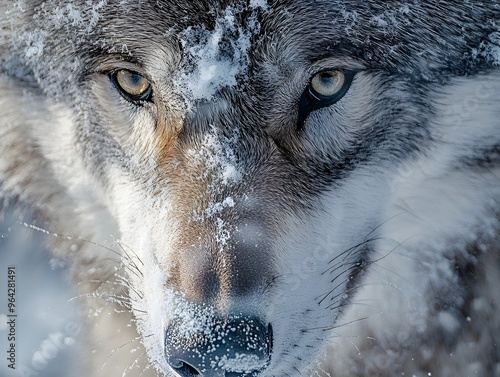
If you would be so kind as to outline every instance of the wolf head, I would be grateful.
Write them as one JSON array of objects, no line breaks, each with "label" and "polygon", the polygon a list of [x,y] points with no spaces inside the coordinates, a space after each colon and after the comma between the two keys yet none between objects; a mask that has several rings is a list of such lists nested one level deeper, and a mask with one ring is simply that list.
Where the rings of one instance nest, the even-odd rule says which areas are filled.
[{"label": "wolf head", "polygon": [[[59,193],[73,202],[82,201],[80,187],[99,192],[99,202],[117,225],[116,235],[123,244],[135,321],[152,364],[164,375],[198,376],[280,376],[304,373],[341,326],[356,293],[365,283],[366,271],[405,242],[417,249],[431,233],[441,244],[465,227],[478,225],[481,212],[490,220],[499,209],[493,178],[462,181],[464,201],[457,205],[459,218],[449,218],[450,201],[443,191],[428,189],[422,200],[420,182],[440,180],[461,169],[497,169],[499,140],[498,108],[500,77],[495,69],[500,63],[499,1],[475,2],[283,1],[103,1],[20,1],[6,7],[1,31],[2,73],[24,84],[34,96],[43,97],[48,118],[28,121],[34,148],[50,166],[51,178],[42,191]],[[471,96],[478,101],[475,109],[461,111],[463,102]],[[432,221],[449,223],[436,234],[427,228]],[[435,211],[419,208],[419,200],[435,205]],[[415,217],[399,224],[399,215],[410,213]],[[475,242],[478,232],[471,232],[463,242]],[[418,204],[402,210],[402,203]],[[5,182],[15,179],[6,174]]]}]

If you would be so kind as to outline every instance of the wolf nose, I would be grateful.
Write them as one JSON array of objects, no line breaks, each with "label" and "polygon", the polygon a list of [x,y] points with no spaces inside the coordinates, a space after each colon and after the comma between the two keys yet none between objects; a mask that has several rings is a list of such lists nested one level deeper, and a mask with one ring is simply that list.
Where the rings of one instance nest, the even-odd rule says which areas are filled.
[{"label": "wolf nose", "polygon": [[166,330],[165,347],[165,352],[169,365],[182,377],[193,377],[197,376],[210,377],[251,377],[256,376],[268,366],[270,360],[272,348],[272,327],[253,317],[234,317],[218,319],[199,324],[183,323],[179,320],[170,324]]}]

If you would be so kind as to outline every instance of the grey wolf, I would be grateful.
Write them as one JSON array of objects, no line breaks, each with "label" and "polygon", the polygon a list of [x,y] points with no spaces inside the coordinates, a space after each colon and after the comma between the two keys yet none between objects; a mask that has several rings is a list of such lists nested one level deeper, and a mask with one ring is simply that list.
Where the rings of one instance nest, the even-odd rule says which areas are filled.
[{"label": "grey wolf", "polygon": [[1,198],[32,210],[41,229],[81,240],[47,237],[56,256],[72,263],[69,271],[92,315],[87,318],[89,355],[82,355],[89,376],[288,376],[311,375],[352,376],[500,376],[500,222],[500,1],[353,1],[349,0],[151,1],[22,0],[1,3],[0,41],[1,63],[0,96]]}]

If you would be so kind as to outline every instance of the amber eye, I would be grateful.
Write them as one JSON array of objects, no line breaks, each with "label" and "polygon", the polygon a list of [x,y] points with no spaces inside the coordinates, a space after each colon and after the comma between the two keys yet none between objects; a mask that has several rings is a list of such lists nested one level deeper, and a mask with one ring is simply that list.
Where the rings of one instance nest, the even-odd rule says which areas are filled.
[{"label": "amber eye", "polygon": [[131,102],[135,103],[143,101],[147,101],[151,99],[152,91],[151,84],[145,77],[138,73],[130,70],[122,69],[110,73],[110,79],[123,97]]},{"label": "amber eye", "polygon": [[342,89],[346,80],[345,75],[342,71],[332,70],[320,72],[313,76],[310,83],[310,94],[319,98],[319,99],[326,98],[330,98],[337,95]]},{"label": "amber eye", "polygon": [[305,120],[312,111],[332,105],[344,97],[350,87],[355,75],[355,71],[345,70],[335,70],[325,70],[317,73],[310,79],[309,84],[304,91],[299,103],[298,116],[298,127],[301,128]]}]

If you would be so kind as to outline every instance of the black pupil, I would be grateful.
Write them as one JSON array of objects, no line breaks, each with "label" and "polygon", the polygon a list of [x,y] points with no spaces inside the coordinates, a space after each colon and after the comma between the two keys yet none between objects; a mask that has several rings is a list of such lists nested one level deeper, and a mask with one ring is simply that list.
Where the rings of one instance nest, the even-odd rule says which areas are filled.
[{"label": "black pupil", "polygon": [[320,73],[319,77],[320,81],[323,86],[331,86],[333,83],[334,85],[334,76],[328,73]]},{"label": "black pupil", "polygon": [[130,83],[132,86],[140,86],[143,79],[144,78],[140,75],[136,73],[129,73],[129,77]]}]

